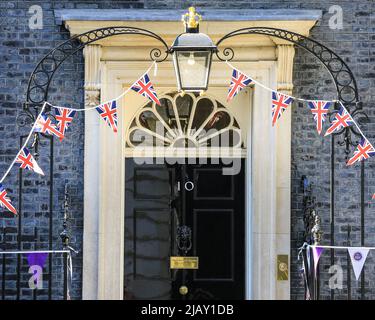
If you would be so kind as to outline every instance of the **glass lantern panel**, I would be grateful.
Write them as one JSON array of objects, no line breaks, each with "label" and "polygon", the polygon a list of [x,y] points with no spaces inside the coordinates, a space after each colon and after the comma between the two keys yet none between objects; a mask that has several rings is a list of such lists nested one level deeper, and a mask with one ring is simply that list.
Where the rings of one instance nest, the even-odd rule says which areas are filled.
[{"label": "glass lantern panel", "polygon": [[177,60],[181,82],[181,89],[187,90],[192,89],[205,89],[207,86],[209,63],[211,52],[209,51],[177,51]]}]

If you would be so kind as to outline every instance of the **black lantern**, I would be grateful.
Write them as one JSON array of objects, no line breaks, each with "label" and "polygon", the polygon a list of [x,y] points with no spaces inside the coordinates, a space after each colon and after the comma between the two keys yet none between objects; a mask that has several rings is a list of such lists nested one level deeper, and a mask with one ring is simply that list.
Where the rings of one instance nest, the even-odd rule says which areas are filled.
[{"label": "black lantern", "polygon": [[189,8],[189,13],[185,14],[182,18],[186,28],[186,32],[179,35],[175,40],[170,50],[173,55],[174,66],[179,90],[194,92],[197,91],[201,92],[207,90],[212,59],[212,54],[217,51],[217,48],[209,37],[205,34],[199,32],[199,21],[201,20],[201,16],[196,13],[194,7]]}]

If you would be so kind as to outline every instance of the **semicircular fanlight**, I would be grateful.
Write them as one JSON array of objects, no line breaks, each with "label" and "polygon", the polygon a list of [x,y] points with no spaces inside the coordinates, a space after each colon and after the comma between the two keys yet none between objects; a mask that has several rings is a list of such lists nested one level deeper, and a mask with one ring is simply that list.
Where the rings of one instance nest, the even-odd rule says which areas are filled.
[{"label": "semicircular fanlight", "polygon": [[139,146],[150,147],[194,148],[205,147],[222,147],[241,148],[242,142],[240,128],[237,122],[234,118],[222,104],[209,96],[202,96],[192,93],[187,93],[183,96],[177,92],[171,92],[160,97],[161,106],[157,106],[154,102],[149,102],[136,113],[127,132],[126,147],[135,147]]}]

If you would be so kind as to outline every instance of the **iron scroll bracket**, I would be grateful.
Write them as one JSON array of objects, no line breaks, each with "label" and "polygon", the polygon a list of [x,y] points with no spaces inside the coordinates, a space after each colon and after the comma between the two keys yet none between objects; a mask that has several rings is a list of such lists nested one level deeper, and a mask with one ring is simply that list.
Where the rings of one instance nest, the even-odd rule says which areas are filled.
[{"label": "iron scroll bracket", "polygon": [[[234,50],[229,47],[224,47],[221,51],[220,48],[227,39],[237,36],[252,35],[264,35],[281,39],[289,42],[305,50],[310,53],[320,61],[325,67],[331,76],[335,85],[338,100],[342,102],[348,110],[353,118],[360,117],[368,122],[368,116],[363,110],[363,105],[359,98],[359,90],[353,73],[345,61],[340,56],[323,44],[313,39],[294,32],[282,29],[265,27],[252,27],[248,28],[244,28],[233,31],[225,35],[217,41],[216,45],[219,49],[216,53],[217,58],[222,61],[231,61],[234,57]],[[338,144],[346,146],[346,153],[350,153],[350,147],[358,145],[356,140],[352,138],[352,134],[357,137],[362,136],[354,127],[350,126],[333,134],[336,135],[342,135],[342,141]]]}]

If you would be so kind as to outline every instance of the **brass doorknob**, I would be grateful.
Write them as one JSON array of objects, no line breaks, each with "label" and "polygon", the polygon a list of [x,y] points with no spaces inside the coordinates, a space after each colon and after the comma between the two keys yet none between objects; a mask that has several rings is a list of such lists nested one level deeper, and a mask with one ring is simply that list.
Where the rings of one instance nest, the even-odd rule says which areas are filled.
[{"label": "brass doorknob", "polygon": [[188,288],[187,287],[183,285],[183,287],[182,285],[179,289],[179,293],[182,295],[186,295],[188,292]]}]

